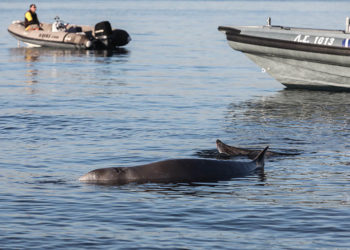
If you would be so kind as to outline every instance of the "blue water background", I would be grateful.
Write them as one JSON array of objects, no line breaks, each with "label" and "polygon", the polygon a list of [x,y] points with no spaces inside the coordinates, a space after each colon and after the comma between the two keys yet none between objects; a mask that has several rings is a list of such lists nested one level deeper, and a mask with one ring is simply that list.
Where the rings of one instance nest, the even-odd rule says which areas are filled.
[{"label": "blue water background", "polygon": [[[39,19],[50,23],[57,14],[66,22],[92,25],[103,20],[109,20],[113,27],[127,30],[133,39],[123,52],[117,53],[26,48],[9,35],[6,28],[13,20],[23,19],[24,13],[31,2],[1,0],[0,56],[0,246],[5,249],[100,248],[111,249],[175,248],[192,249],[282,249],[329,249],[350,247],[350,128],[349,124],[350,94],[309,91],[289,91],[269,76],[242,54],[229,48],[224,35],[217,30],[218,25],[263,25],[271,15],[273,24],[292,26],[337,29],[344,29],[346,16],[350,15],[349,1],[165,1],[161,0],[95,1],[37,1]],[[266,159],[265,178],[254,176],[216,183],[178,184],[154,184],[115,186],[98,186],[79,183],[77,178],[95,168],[136,165],[169,158],[202,157],[215,152],[215,141],[218,138],[231,145],[260,149],[269,144],[273,150],[298,153],[298,155]]]}]

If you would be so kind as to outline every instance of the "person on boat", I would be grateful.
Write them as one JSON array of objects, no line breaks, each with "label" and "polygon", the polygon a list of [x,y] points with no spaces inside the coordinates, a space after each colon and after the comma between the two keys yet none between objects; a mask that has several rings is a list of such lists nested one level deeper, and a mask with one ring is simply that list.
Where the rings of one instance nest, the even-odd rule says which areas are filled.
[{"label": "person on boat", "polygon": [[36,6],[35,4],[31,4],[29,9],[25,14],[25,20],[24,22],[25,26],[25,30],[40,30],[40,23],[37,16],[36,11]]}]

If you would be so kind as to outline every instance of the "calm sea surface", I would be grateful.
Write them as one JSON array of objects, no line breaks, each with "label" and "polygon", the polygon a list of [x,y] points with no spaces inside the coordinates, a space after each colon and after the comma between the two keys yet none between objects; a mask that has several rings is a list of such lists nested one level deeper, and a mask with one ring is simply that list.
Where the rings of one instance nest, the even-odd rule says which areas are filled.
[{"label": "calm sea surface", "polygon": [[[66,22],[80,24],[93,24],[108,19],[112,26],[128,30],[133,40],[123,51],[111,54],[103,52],[61,50],[17,47],[17,41],[8,34],[6,27],[14,20],[22,19],[31,1],[1,0],[0,69],[0,249],[75,249],[80,248],[117,249],[172,248],[193,249],[321,249],[350,248],[350,93],[340,93],[286,90],[243,55],[229,48],[224,35],[216,30],[219,25],[262,25],[270,15],[273,24],[308,27],[343,29],[350,10],[348,1],[165,1],[158,0],[98,1],[87,0],[37,1],[39,19],[50,23],[57,14]],[[218,138],[229,144],[249,148],[262,148],[268,144],[273,150],[298,153],[298,155],[267,159],[264,178],[253,176],[215,183],[126,185],[122,186],[98,186],[79,183],[76,179],[92,169],[117,166],[131,166],[170,158],[215,157],[215,142]]]}]

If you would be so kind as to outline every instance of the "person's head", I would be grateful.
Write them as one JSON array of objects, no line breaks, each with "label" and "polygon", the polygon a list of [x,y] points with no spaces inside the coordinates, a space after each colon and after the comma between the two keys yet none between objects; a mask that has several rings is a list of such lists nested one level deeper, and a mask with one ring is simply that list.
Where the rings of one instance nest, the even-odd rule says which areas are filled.
[{"label": "person's head", "polygon": [[35,12],[36,10],[36,5],[35,4],[31,4],[30,7],[31,12]]}]

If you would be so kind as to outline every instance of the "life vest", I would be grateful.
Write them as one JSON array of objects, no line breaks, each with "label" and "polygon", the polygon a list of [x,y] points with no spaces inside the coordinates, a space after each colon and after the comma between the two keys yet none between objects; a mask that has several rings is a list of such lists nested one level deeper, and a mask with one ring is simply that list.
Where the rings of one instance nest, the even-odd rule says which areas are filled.
[{"label": "life vest", "polygon": [[36,13],[32,13],[30,10],[25,13],[25,17],[24,24],[26,29],[29,25],[35,24],[40,25],[38,18]]}]

